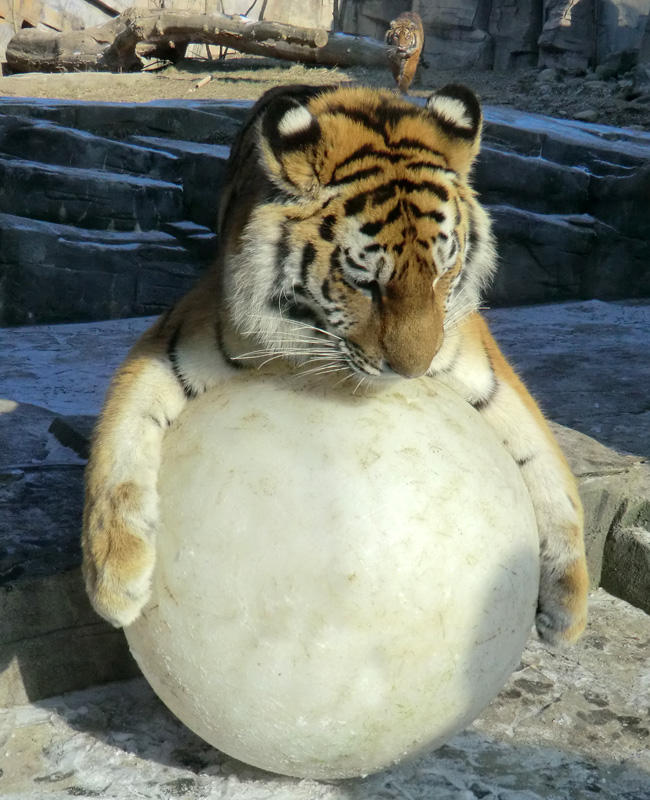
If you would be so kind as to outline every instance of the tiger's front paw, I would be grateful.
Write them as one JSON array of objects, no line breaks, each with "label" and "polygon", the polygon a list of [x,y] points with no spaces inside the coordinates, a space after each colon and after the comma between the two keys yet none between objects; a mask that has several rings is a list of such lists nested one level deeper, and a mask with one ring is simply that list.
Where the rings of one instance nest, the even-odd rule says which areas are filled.
[{"label": "tiger's front paw", "polygon": [[122,484],[114,492],[104,494],[93,500],[87,500],[84,515],[84,528],[82,540],[83,558],[82,570],[89,598],[96,612],[116,627],[128,626],[139,616],[150,595],[155,556],[153,541],[156,514],[146,514],[139,489],[132,484]]},{"label": "tiger's front paw", "polygon": [[587,619],[587,607],[588,577],[586,563],[583,557],[579,557],[567,567],[563,569],[556,566],[545,564],[542,560],[542,566],[536,623],[537,632],[542,640],[552,645],[561,646],[575,642],[583,632]]}]

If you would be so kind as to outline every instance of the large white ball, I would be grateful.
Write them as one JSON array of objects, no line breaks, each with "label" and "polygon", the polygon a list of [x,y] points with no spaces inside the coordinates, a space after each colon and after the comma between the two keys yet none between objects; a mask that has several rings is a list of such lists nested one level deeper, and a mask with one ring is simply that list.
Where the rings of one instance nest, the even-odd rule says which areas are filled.
[{"label": "large white ball", "polygon": [[152,598],[142,617],[126,630],[131,649],[155,692],[186,725],[218,749],[251,765],[292,776],[332,779],[370,774],[426,748],[439,746],[479,714],[516,667],[533,623],[538,587],[538,537],[530,497],[516,466],[479,414],[448,389],[429,379],[400,381],[368,394],[282,376],[247,374],[229,380],[191,404],[165,438],[160,488],[162,520]]}]

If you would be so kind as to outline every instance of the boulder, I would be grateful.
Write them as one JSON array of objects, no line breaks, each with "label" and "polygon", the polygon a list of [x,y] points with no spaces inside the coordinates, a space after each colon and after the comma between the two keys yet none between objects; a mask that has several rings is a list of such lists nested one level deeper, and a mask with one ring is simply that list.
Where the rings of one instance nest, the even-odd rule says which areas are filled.
[{"label": "boulder", "polygon": [[589,66],[593,65],[596,53],[595,46],[595,29],[593,5],[594,0],[543,0],[543,13],[544,23],[538,40],[539,56],[539,67],[560,67],[575,72],[583,71]]}]

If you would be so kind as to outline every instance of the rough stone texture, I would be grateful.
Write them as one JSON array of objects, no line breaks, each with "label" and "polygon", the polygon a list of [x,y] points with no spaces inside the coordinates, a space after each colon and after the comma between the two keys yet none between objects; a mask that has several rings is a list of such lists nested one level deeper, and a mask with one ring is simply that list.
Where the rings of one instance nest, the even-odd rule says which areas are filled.
[{"label": "rough stone texture", "polygon": [[93,135],[84,131],[25,116],[2,114],[0,118],[0,152],[5,155],[31,160],[35,153],[46,156],[47,163],[60,166],[99,170],[120,174],[124,173],[177,184],[182,180],[181,163],[176,155]]},{"label": "rough stone texture", "polygon": [[551,0],[543,0],[544,14],[544,24],[539,40],[539,65],[548,67],[555,66],[571,70],[583,70],[596,64],[607,64],[622,53],[629,53],[635,61],[643,42],[644,33],[650,10],[650,0]]},{"label": "rough stone texture", "polygon": [[539,51],[539,65],[546,67],[560,66],[573,71],[585,70],[588,66],[593,65],[595,56],[595,29],[593,7],[594,0],[544,0],[543,5],[544,24],[538,41]]},{"label": "rough stone texture", "polygon": [[[4,375],[3,392],[16,400],[0,403],[0,599],[0,657],[0,704],[18,703],[132,674],[133,663],[126,657],[122,637],[91,614],[78,574],[84,445],[112,373],[137,337],[152,321],[143,318],[82,325],[57,325],[0,330],[0,374]],[[647,399],[643,387],[650,383],[650,362],[644,357],[650,346],[650,305],[590,303],[490,311],[489,322],[503,346],[549,414],[559,422],[575,424],[620,448],[650,455],[650,427],[645,422]],[[650,468],[642,457],[618,454],[579,432],[556,426],[556,433],[578,478],[586,512],[588,555],[592,585],[598,585],[604,553],[613,552],[611,565],[606,554],[603,581],[612,591],[642,605],[650,595],[648,574],[650,515]],[[26,634],[20,621],[38,626]],[[74,670],[66,667],[74,656]],[[89,645],[80,648],[78,638]]]},{"label": "rough stone texture", "polygon": [[494,43],[491,36],[485,31],[476,29],[450,28],[425,28],[426,37],[423,52],[423,57],[430,69],[489,69],[493,61]]},{"label": "rough stone texture", "polygon": [[128,136],[163,136],[171,138],[183,138],[214,144],[229,143],[235,136],[251,103],[234,101],[197,101],[162,100],[145,103],[90,103],[83,101],[70,101],[51,99],[34,103],[33,98],[0,98],[0,114],[21,116],[55,122],[65,127],[89,132],[101,137],[105,136],[122,139]]},{"label": "rough stone texture", "polygon": [[46,164],[15,158],[0,159],[0,213],[10,214],[100,230],[134,231],[157,229],[163,221],[174,221],[182,219],[182,188],[176,184],[123,174],[113,174],[100,170]]},{"label": "rough stone texture", "polygon": [[142,679],[105,686],[36,703],[0,710],[0,792],[5,800],[45,800],[74,796],[126,800],[169,800],[175,797],[194,800],[479,800],[646,800],[650,794],[650,757],[648,719],[650,617],[599,591],[592,595],[589,629],[579,644],[567,652],[553,653],[531,638],[519,666],[496,699],[471,726],[435,752],[371,777],[331,783],[283,778],[247,766],[206,745],[183,726],[167,711]]},{"label": "rough stone texture", "polygon": [[630,484],[630,497],[617,514],[618,519],[606,544],[603,557],[602,585],[611,593],[627,600],[650,614],[650,470],[643,470],[630,476],[634,482]]},{"label": "rough stone texture", "polygon": [[475,183],[482,201],[493,211],[500,258],[499,271],[489,299],[494,304],[532,303],[594,297],[601,298],[647,297],[650,293],[650,232],[644,212],[650,192],[650,135],[605,126],[546,118],[513,110],[487,108],[484,143],[475,174]]},{"label": "rough stone texture", "polygon": [[218,199],[224,177],[225,166],[229,155],[229,148],[222,145],[210,145],[179,140],[175,141],[158,137],[130,137],[129,141],[161,153],[171,153],[181,160],[184,210],[187,219],[212,229],[216,224]]},{"label": "rough stone texture", "polygon": [[493,0],[490,7],[490,14],[487,30],[494,40],[493,66],[495,70],[506,71],[523,67],[530,67],[536,64],[538,59],[538,40],[541,30],[540,0]]},{"label": "rough stone texture", "polygon": [[597,41],[598,62],[605,60],[611,54],[616,54],[627,51],[636,51],[640,49],[650,16],[650,0],[609,0],[600,3],[596,29]]},{"label": "rough stone texture", "polygon": [[[7,178],[0,189],[0,324],[87,319],[156,313],[175,301],[213,257],[216,242],[212,233],[227,152],[225,146],[206,143],[206,128],[196,120],[210,120],[212,140],[230,137],[251,103],[180,101],[115,108],[118,104],[0,100],[0,170]],[[503,108],[486,108],[485,145],[476,169],[476,185],[483,201],[493,210],[501,265],[489,299],[492,304],[516,304],[590,298],[640,297],[650,295],[650,230],[644,217],[650,194],[650,134],[547,118]],[[132,240],[118,231],[132,229]],[[168,139],[159,130],[183,138]],[[224,130],[220,125],[226,116],[230,121]],[[137,124],[138,132],[123,136]],[[81,129],[64,127],[74,121]],[[31,161],[37,152],[42,163]]]},{"label": "rough stone texture", "polygon": [[215,246],[213,233],[202,228],[200,236],[208,238],[203,249],[194,247],[192,237],[176,236],[162,231],[125,233],[84,229],[0,213],[0,324],[31,324],[44,321],[88,320],[162,312],[191,287],[212,256]]},{"label": "rough stone texture", "polygon": [[[217,240],[212,231],[216,216],[214,203],[218,193],[227,152],[223,147],[171,141],[166,152],[152,140],[152,146],[114,140],[25,116],[0,116],[0,232],[0,325],[157,313],[170,305],[194,283],[198,274],[213,260]],[[26,160],[38,154],[42,163]],[[64,118],[71,109],[63,109]]]}]

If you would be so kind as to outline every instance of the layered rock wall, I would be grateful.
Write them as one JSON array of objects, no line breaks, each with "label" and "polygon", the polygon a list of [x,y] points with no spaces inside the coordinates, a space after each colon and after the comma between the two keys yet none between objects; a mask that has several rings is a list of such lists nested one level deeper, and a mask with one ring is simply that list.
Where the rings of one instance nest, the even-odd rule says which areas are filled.
[{"label": "layered rock wall", "polygon": [[[122,104],[0,99],[0,324],[8,325],[116,318],[159,313],[187,291],[214,257],[217,244],[213,228],[229,143],[251,103],[208,101],[174,101],[142,104]],[[650,229],[646,221],[650,200],[650,134],[547,118],[506,109],[486,108],[484,146],[475,171],[475,184],[494,221],[501,264],[488,301],[496,306],[578,299],[650,297]]]},{"label": "layered rock wall", "polygon": [[390,20],[400,13],[417,5],[423,20],[426,35],[425,58],[433,68],[494,68],[502,71],[530,66],[558,67],[572,71],[584,70],[606,62],[615,54],[630,52],[636,61],[648,23],[650,12],[650,0],[461,0],[454,2],[447,0],[413,3],[408,0],[351,0],[346,6],[342,21],[344,30],[381,39]]}]

